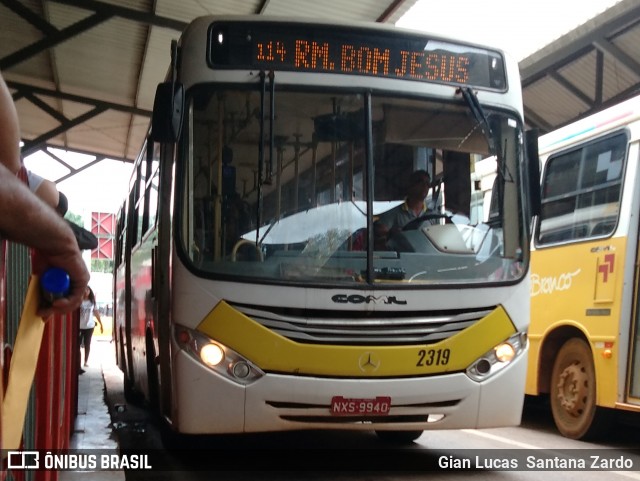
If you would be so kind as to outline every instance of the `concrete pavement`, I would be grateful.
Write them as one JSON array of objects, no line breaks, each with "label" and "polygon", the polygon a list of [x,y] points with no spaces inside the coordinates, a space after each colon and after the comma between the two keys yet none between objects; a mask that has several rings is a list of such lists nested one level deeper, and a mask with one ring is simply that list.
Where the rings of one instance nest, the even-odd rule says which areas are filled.
[{"label": "concrete pavement", "polygon": [[[78,398],[78,413],[70,443],[70,449],[85,450],[105,450],[117,453],[119,447],[106,400],[105,376],[117,375],[120,371],[115,362],[114,344],[110,340],[110,336],[94,336],[90,353],[89,366],[83,368],[86,373],[79,375]],[[76,481],[90,479],[94,481],[125,481],[125,474],[123,470],[98,470],[92,471],[84,470],[82,471],[59,471],[58,481]]]}]

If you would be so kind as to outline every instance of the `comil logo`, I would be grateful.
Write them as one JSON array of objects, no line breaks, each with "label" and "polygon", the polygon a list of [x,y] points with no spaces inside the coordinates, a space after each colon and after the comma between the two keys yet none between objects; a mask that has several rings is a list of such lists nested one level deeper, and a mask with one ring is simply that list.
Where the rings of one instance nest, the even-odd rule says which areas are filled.
[{"label": "comil logo", "polygon": [[371,303],[380,304],[391,304],[406,305],[407,301],[398,299],[394,296],[377,296],[369,295],[365,296],[357,294],[350,295],[342,294],[336,294],[331,298],[334,303],[344,303],[361,304],[365,303],[367,304]]},{"label": "comil logo", "polygon": [[8,469],[20,470],[33,469],[37,470],[40,466],[40,456],[38,451],[8,451]]}]

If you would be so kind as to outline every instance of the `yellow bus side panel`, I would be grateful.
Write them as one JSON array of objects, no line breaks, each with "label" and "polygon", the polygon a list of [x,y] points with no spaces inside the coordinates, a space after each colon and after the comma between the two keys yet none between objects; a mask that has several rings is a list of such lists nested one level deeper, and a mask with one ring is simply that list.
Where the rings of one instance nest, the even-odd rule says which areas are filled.
[{"label": "yellow bus side panel", "polygon": [[223,301],[217,305],[198,327],[199,331],[233,349],[267,372],[274,372],[339,377],[387,377],[424,375],[463,371],[474,361],[502,341],[515,334],[516,330],[503,308],[499,307],[490,314],[470,327],[447,339],[434,344],[403,346],[350,346],[307,344],[292,341],[261,325],[233,308]]},{"label": "yellow bus side panel", "polygon": [[589,341],[594,356],[598,405],[613,407],[616,401],[617,365],[619,357],[617,342],[621,304],[619,297],[622,291],[624,260],[626,244],[625,238],[612,238],[599,241],[578,243],[537,250],[532,253],[531,321],[529,331],[530,344],[526,394],[539,395],[538,380],[550,374],[553,367],[553,354],[541,361],[541,350],[544,344],[556,330],[565,326],[570,326],[582,332]]}]

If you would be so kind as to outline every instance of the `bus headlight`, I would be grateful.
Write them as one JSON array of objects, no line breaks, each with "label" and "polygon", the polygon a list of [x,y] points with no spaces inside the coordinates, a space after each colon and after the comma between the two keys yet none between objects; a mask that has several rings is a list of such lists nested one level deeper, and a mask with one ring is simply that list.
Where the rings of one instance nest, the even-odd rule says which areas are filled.
[{"label": "bus headlight", "polygon": [[486,380],[506,367],[520,354],[526,349],[527,341],[527,336],[525,332],[521,332],[514,335],[503,342],[497,345],[478,359],[467,368],[466,373],[473,380],[479,382]]},{"label": "bus headlight", "polygon": [[508,341],[499,345],[494,349],[495,355],[498,361],[503,362],[510,362],[515,357],[516,353],[515,349]]},{"label": "bus headlight", "polygon": [[200,357],[203,362],[208,365],[213,367],[218,365],[224,360],[225,356],[223,348],[217,344],[211,343],[203,345],[200,351]]},{"label": "bus headlight", "polygon": [[201,364],[230,380],[245,385],[252,383],[263,376],[264,372],[237,352],[222,344],[195,330],[177,325],[174,332],[174,338],[179,347]]}]

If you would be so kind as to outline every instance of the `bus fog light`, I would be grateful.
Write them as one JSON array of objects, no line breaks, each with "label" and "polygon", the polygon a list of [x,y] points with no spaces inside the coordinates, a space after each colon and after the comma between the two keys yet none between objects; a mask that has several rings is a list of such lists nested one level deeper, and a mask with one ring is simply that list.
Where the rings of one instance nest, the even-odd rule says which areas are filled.
[{"label": "bus fog light", "polygon": [[477,362],[476,366],[476,370],[478,374],[485,375],[489,373],[491,369],[491,364],[489,360],[485,359],[481,359]]},{"label": "bus fog light", "polygon": [[217,366],[223,360],[225,356],[224,352],[222,348],[216,344],[211,343],[203,346],[200,351],[200,356],[203,362],[208,365],[213,366]]},{"label": "bus fog light", "polygon": [[249,376],[251,372],[251,369],[249,365],[245,362],[239,362],[235,364],[234,364],[232,368],[233,375],[239,379],[243,379]]}]

